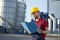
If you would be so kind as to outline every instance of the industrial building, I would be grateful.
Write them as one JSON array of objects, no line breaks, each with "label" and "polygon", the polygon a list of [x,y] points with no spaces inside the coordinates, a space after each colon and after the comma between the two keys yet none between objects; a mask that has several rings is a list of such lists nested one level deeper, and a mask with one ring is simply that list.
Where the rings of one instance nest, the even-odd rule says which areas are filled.
[{"label": "industrial building", "polygon": [[[50,31],[54,31],[56,33],[60,32],[59,30],[60,28],[60,7],[59,3],[60,5],[60,0],[48,0],[48,7],[47,7],[50,19],[49,20],[49,29]],[[52,21],[53,19],[53,23],[52,25]]]},{"label": "industrial building", "polygon": [[[11,27],[14,26],[15,28],[17,28],[17,29],[21,29],[22,31],[23,29],[22,26],[20,22],[23,22],[25,18],[25,9],[26,9],[26,4],[24,0],[0,0],[0,3],[1,5],[0,5],[0,15],[3,19],[0,18],[0,26],[3,26],[9,28]],[[60,6],[59,5],[60,4],[59,2],[60,2],[59,0],[48,0],[48,7],[47,7],[48,13],[50,14],[48,16],[51,18],[49,19],[49,30],[51,30],[52,29],[52,31],[55,31],[57,27],[57,26],[60,26],[60,17],[59,16],[60,13],[59,12],[60,12],[60,9],[59,8]],[[55,17],[53,17],[51,14],[54,14]],[[52,25],[52,20],[53,20],[53,25]],[[4,21],[5,18],[7,21]],[[51,20],[51,19],[53,19]],[[53,28],[52,27],[53,27]]]},{"label": "industrial building", "polygon": [[49,13],[51,14],[53,14],[57,17],[55,18],[60,18],[60,0],[49,0]]},{"label": "industrial building", "polygon": [[[18,0],[0,0],[0,33],[7,33],[4,31],[6,31],[4,27],[6,27],[10,30],[6,30],[11,32],[8,33],[12,32],[11,33],[18,33],[19,30],[20,33],[18,34],[0,34],[0,40],[31,40],[35,38],[32,38],[32,35],[25,34],[27,35],[23,34],[25,33],[21,34],[21,29],[22,30],[23,30],[22,25],[21,26],[20,22],[24,22],[25,17],[25,13],[26,5],[24,1],[22,0],[16,1]],[[49,31],[53,31],[52,34],[53,32],[52,36],[51,34],[46,36],[46,40],[60,40],[60,34],[57,33],[59,32],[55,32],[59,30],[56,29],[59,29],[55,27],[60,27],[60,20],[59,13],[60,15],[59,11],[60,13],[60,8],[59,3],[60,5],[60,0],[49,0],[48,5],[48,13],[44,15],[45,20],[46,19],[47,19],[49,15],[48,23],[49,21]],[[10,27],[14,27],[18,30],[15,32],[14,31],[13,29],[9,29]],[[60,30],[58,31],[60,32]],[[53,33],[54,31],[55,33]],[[54,34],[56,33],[56,35]],[[42,14],[42,16],[43,16],[43,15]],[[47,18],[45,18],[45,17],[46,17]]]},{"label": "industrial building", "polygon": [[[0,0],[0,26],[3,26],[9,28],[13,26],[19,28],[17,27],[21,27],[21,26],[20,22],[23,22],[25,18],[25,13],[26,5],[24,1],[25,0],[19,0],[21,1],[17,0]],[[23,28],[21,28],[21,29],[22,29]]]},{"label": "industrial building", "polygon": [[26,10],[25,12],[26,6],[27,5],[23,2],[20,2],[20,0],[17,4],[17,8],[16,13],[17,11],[16,16],[16,27],[22,30],[23,30],[21,23],[22,22],[24,22],[25,18],[25,14]]},{"label": "industrial building", "polygon": [[48,10],[50,14],[54,14],[56,19],[57,19],[58,24],[60,25],[60,0],[49,0],[49,4],[47,5],[49,5],[48,9],[50,10]]},{"label": "industrial building", "polygon": [[[10,22],[10,23],[14,24],[15,20],[16,9],[16,5],[17,1],[15,0],[0,0],[0,5],[1,3],[0,8],[0,16],[4,18]],[[3,20],[1,20],[0,24],[1,26],[5,26],[8,27],[6,26],[10,27],[8,23]]]}]

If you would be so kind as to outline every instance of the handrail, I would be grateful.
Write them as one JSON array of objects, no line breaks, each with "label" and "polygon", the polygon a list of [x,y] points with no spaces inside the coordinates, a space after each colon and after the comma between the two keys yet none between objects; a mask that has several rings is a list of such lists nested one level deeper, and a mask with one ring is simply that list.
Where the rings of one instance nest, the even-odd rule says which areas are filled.
[{"label": "handrail", "polygon": [[17,28],[14,27],[16,26],[12,24],[4,18],[0,16],[1,19],[5,21],[12,27],[15,29]]}]

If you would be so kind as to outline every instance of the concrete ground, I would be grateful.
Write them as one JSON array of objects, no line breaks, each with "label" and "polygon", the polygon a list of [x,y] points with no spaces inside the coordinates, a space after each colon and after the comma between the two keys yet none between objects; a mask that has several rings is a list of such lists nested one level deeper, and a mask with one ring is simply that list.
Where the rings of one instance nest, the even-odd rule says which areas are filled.
[{"label": "concrete ground", "polygon": [[[27,35],[23,34],[25,35],[21,34],[0,34],[0,40],[32,40],[32,39],[31,35]],[[60,40],[60,33],[59,35],[57,34],[47,34],[46,39],[47,40]]]},{"label": "concrete ground", "polygon": [[60,34],[47,34],[46,39],[47,40],[60,40]]}]

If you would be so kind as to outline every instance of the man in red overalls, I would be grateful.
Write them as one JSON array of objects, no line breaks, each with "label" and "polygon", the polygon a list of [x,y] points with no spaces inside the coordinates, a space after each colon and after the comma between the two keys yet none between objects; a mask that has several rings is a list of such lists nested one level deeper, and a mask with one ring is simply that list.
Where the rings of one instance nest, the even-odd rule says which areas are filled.
[{"label": "man in red overalls", "polygon": [[35,40],[45,40],[45,37],[48,32],[48,22],[44,19],[40,17],[40,10],[36,7],[35,7],[31,9],[31,13],[34,18],[34,20],[37,26],[38,27],[37,32],[41,34],[42,35],[38,35],[38,38]]}]

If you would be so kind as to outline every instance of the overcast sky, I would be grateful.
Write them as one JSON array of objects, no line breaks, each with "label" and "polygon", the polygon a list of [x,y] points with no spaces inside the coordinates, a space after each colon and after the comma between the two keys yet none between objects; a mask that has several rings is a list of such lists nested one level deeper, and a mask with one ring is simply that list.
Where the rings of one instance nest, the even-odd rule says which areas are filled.
[{"label": "overcast sky", "polygon": [[31,18],[30,11],[32,7],[37,7],[41,10],[39,11],[47,12],[47,0],[25,0],[26,2],[27,7],[26,11],[26,15],[24,16],[26,16],[26,20],[30,20]]},{"label": "overcast sky", "polygon": [[31,18],[30,11],[32,7],[37,7],[41,10],[39,11],[47,12],[47,0],[23,0],[26,1],[26,6],[27,4],[26,11],[26,16],[25,14],[26,20],[30,20]]}]

